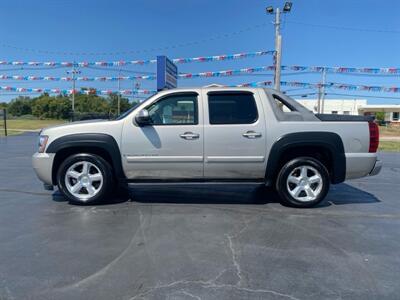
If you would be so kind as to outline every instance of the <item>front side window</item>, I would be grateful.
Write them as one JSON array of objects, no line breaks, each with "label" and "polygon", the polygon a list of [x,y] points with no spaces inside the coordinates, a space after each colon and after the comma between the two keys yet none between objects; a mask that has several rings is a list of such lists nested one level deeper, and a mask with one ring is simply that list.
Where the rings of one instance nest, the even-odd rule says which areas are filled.
[{"label": "front side window", "polygon": [[258,118],[258,114],[256,105],[255,100],[252,93],[233,92],[231,93],[220,93],[209,93],[208,96],[209,116],[209,120],[210,124],[251,124],[255,122]]},{"label": "front side window", "polygon": [[180,94],[178,95],[174,95],[168,96],[150,105],[147,109],[152,120],[152,125],[194,125],[198,124],[197,94]]}]

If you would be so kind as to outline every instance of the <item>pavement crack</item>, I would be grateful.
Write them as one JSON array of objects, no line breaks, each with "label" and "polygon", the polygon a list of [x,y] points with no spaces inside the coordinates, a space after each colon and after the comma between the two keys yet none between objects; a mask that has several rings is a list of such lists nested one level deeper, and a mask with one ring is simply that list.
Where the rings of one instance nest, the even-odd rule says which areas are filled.
[{"label": "pavement crack", "polygon": [[233,264],[236,270],[236,275],[238,276],[239,280],[237,284],[240,285],[242,282],[243,276],[242,278],[242,273],[240,265],[237,260],[236,253],[234,248],[232,239],[233,237],[229,235],[227,235],[228,242],[229,244],[229,248],[231,253]]},{"label": "pavement crack", "polygon": [[239,279],[237,283],[237,285],[241,286],[243,279],[243,275],[241,267],[239,262],[237,253],[235,249],[233,239],[238,238],[242,233],[248,229],[250,223],[254,221],[258,216],[257,215],[252,218],[251,218],[244,222],[244,225],[235,233],[230,234],[226,234],[227,240],[228,238],[228,243],[229,249],[231,253],[232,261],[236,271],[236,274]]},{"label": "pavement crack", "polygon": [[[133,234],[129,243],[123,251],[115,258],[102,268],[99,270],[84,278],[79,281],[69,285],[56,289],[57,290],[61,291],[78,288],[85,284],[97,279],[98,278],[104,275],[122,259],[130,250],[134,245],[139,228],[138,227]],[[140,217],[140,229],[141,227],[141,222],[142,222]],[[139,212],[141,215],[140,211]]]},{"label": "pavement crack", "polygon": [[178,292],[181,293],[190,297],[194,299],[201,300],[203,300],[198,296],[194,295],[190,293],[185,290],[182,290]]},{"label": "pavement crack", "polygon": [[34,192],[19,190],[12,189],[8,189],[0,188],[0,191],[3,192],[18,193],[32,195],[49,196],[49,193],[39,192]]},{"label": "pavement crack", "polygon": [[243,277],[242,270],[238,261],[237,254],[234,245],[233,239],[239,237],[248,228],[250,223],[254,221],[259,216],[256,216],[248,220],[236,233],[226,234],[231,255],[234,267],[235,267],[236,273],[239,279],[236,284],[217,284],[217,280],[228,270],[226,269],[222,270],[216,277],[207,281],[203,280],[181,280],[172,282],[165,284],[159,284],[153,287],[148,288],[147,290],[130,298],[129,300],[142,299],[160,290],[174,288],[179,288],[175,293],[182,293],[194,299],[201,299],[200,297],[187,291],[191,286],[196,285],[202,288],[209,289],[228,289],[251,293],[264,294],[268,294],[292,300],[298,300],[300,299],[291,295],[267,289],[254,289],[247,287],[243,287],[242,284]]},{"label": "pavement crack", "polygon": [[196,299],[201,299],[200,297],[187,292],[188,287],[185,288],[185,286],[196,285],[206,289],[228,289],[252,293],[263,294],[269,294],[287,299],[296,300],[300,300],[300,299],[288,294],[281,293],[273,290],[263,289],[253,289],[230,284],[217,284],[209,281],[193,280],[181,280],[179,281],[175,281],[168,284],[162,285],[158,285],[154,287],[148,289],[148,290],[133,297],[129,300],[141,299],[145,299],[143,298],[150,295],[157,290],[164,289],[173,288],[177,286],[181,286],[178,292],[184,291],[186,294],[191,296]]}]

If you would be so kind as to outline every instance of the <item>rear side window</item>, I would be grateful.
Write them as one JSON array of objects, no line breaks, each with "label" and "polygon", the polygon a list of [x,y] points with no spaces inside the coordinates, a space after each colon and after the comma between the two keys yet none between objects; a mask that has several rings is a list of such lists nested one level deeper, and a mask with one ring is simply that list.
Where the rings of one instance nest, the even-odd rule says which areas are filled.
[{"label": "rear side window", "polygon": [[281,98],[276,95],[273,95],[276,105],[278,109],[285,113],[285,112],[289,112],[296,111],[296,109],[288,104],[288,103]]},{"label": "rear side window", "polygon": [[233,92],[235,93],[209,93],[208,96],[209,118],[210,124],[250,124],[255,122],[258,118],[258,114],[256,104],[252,93],[239,93]]}]

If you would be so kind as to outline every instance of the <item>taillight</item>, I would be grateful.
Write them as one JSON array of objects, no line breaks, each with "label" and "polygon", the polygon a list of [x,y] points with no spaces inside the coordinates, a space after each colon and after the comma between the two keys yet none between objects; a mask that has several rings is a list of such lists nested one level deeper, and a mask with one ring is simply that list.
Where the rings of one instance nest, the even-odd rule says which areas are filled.
[{"label": "taillight", "polygon": [[379,130],[378,125],[374,122],[368,122],[369,126],[370,141],[369,146],[369,151],[370,153],[374,153],[377,151],[379,144]]}]

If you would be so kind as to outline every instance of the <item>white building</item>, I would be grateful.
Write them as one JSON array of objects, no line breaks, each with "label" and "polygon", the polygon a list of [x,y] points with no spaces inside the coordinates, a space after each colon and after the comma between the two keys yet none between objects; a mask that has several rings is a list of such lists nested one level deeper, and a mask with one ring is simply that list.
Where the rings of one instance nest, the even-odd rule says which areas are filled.
[{"label": "white building", "polygon": [[[363,99],[325,99],[324,102],[323,113],[328,114],[335,114],[354,115],[358,115],[360,108],[367,105],[367,100]],[[318,103],[318,99],[295,99],[311,111],[317,114]]]},{"label": "white building", "polygon": [[[363,99],[325,99],[323,113],[328,114],[358,115],[374,115],[379,112],[380,113],[384,113],[384,121],[388,122],[393,124],[400,125],[400,104],[396,104],[386,105],[388,104],[368,105],[367,100]],[[311,111],[317,114],[318,103],[318,99],[295,99]]]},{"label": "white building", "polygon": [[397,124],[400,124],[400,105],[398,104],[394,104],[388,105],[380,104],[378,105],[364,105],[359,108],[359,114],[362,115],[374,115],[379,112],[384,114],[384,121]]}]

